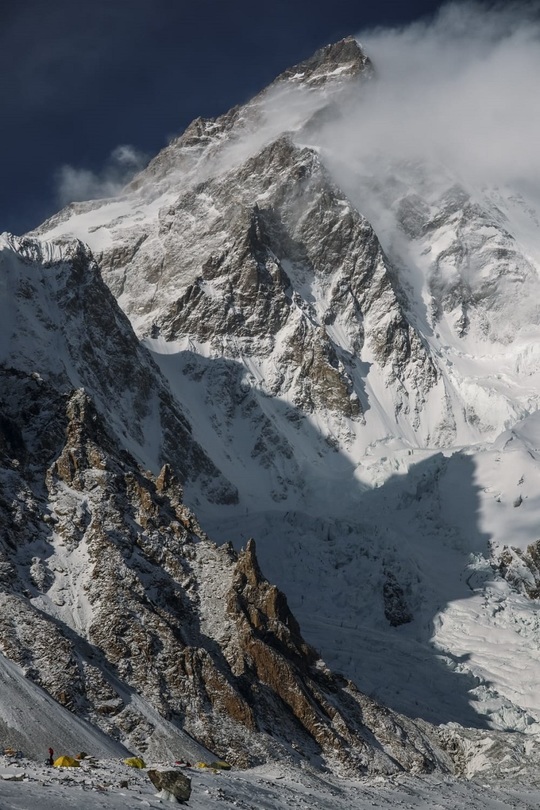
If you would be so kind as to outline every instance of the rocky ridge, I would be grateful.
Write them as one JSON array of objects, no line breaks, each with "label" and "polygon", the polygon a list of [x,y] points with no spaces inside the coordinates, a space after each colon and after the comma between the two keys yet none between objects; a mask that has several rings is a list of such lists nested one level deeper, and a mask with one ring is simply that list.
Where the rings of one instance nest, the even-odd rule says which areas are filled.
[{"label": "rocky ridge", "polygon": [[[3,374],[28,376],[28,404],[24,414],[24,430],[40,443],[49,441],[45,410],[40,401],[40,389],[54,391],[55,400],[68,397],[75,388],[83,388],[88,391],[102,413],[108,413],[111,428],[124,447],[134,452],[140,464],[156,472],[167,458],[172,463],[185,485],[197,479],[210,499],[234,500],[238,495],[193,439],[191,428],[148,352],[140,345],[127,319],[103,282],[97,265],[90,251],[79,240],[64,240],[54,243],[6,235],[2,240],[0,257],[5,308],[1,329]],[[13,410],[8,401],[6,388],[3,407]]]}]

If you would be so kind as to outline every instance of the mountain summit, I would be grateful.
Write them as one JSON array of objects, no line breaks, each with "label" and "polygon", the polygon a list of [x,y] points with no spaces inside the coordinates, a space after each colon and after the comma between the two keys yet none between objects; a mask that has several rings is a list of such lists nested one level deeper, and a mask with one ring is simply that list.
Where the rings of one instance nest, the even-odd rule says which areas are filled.
[{"label": "mountain summit", "polygon": [[347,37],[337,42],[327,45],[317,51],[308,59],[284,71],[275,81],[271,87],[280,82],[291,81],[314,87],[340,82],[351,77],[371,75],[373,69],[370,60],[363,52],[355,38]]}]

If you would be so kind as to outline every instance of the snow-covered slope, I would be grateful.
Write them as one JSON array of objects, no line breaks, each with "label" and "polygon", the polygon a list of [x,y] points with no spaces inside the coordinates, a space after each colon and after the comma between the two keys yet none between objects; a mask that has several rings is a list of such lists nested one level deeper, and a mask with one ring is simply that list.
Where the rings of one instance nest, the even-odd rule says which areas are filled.
[{"label": "snow-covered slope", "polygon": [[[248,104],[212,121],[197,120],[150,164],[117,199],[73,204],[38,229],[41,241],[79,238],[90,245],[107,283],[159,370],[211,466],[186,489],[186,499],[211,537],[240,546],[255,536],[263,570],[287,595],[310,643],[366,692],[407,714],[433,721],[538,733],[540,723],[538,526],[539,278],[540,227],[533,202],[515,189],[478,187],[438,165],[384,159],[355,163],[334,141],[336,120],[347,126],[349,106],[362,110],[362,99],[374,80],[371,65],[352,38],[330,46],[286,73]],[[118,442],[141,459],[144,446],[116,430]],[[217,494],[212,492],[211,469],[221,471]],[[149,453],[157,438],[144,432]],[[116,398],[110,400],[113,428]]]},{"label": "snow-covered slope", "polygon": [[0,712],[0,736],[15,750],[22,750],[31,759],[46,761],[49,746],[57,752],[63,751],[75,754],[81,751],[90,751],[97,757],[127,757],[129,753],[126,748],[89,723],[85,722],[61,706],[44,691],[23,675],[19,668],[4,656],[0,654],[0,675],[1,689]]},{"label": "snow-covered slope", "polygon": [[[498,779],[484,773],[479,780],[467,781],[438,775],[419,777],[404,775],[357,780],[345,780],[332,774],[274,764],[243,771],[216,772],[211,769],[182,768],[181,772],[190,778],[192,790],[188,806],[194,810],[232,810],[239,807],[248,810],[348,810],[396,809],[407,810],[504,810],[518,807],[522,810],[536,810],[540,796],[538,782],[518,770],[517,761],[525,753],[516,751],[516,758],[503,763]],[[51,769],[26,760],[11,760],[0,755],[0,800],[3,810],[19,810],[38,806],[43,810],[71,810],[74,806],[90,810],[133,810],[137,808],[160,808],[169,803],[152,785],[145,770],[131,769],[118,760],[101,759],[74,769]],[[497,744],[495,739],[477,746],[476,759],[479,764]],[[164,762],[160,767],[170,768],[170,764]]]}]

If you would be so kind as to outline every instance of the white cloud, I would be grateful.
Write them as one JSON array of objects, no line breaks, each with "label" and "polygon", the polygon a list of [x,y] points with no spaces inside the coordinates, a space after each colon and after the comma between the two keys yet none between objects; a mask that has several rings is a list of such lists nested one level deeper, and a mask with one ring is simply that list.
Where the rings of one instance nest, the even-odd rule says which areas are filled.
[{"label": "white cloud", "polygon": [[130,181],[134,174],[145,166],[148,157],[131,145],[120,145],[113,150],[102,170],[98,172],[94,172],[87,169],[64,165],[56,173],[56,191],[59,202],[63,205],[73,201],[77,201],[110,197],[120,193],[123,187]]},{"label": "white cloud", "polygon": [[360,34],[358,38],[375,65],[377,77],[342,108],[343,118],[325,127],[318,138],[342,156],[344,165],[351,161],[369,162],[378,157],[391,161],[426,159],[436,161],[455,173],[481,182],[502,183],[540,178],[540,12],[539,3],[501,4],[453,3],[444,7],[435,18],[398,29],[381,29]]},{"label": "white cloud", "polygon": [[117,146],[111,154],[111,161],[120,166],[125,166],[137,170],[141,168],[145,163],[147,158],[144,154],[138,151],[135,147],[126,144]]}]

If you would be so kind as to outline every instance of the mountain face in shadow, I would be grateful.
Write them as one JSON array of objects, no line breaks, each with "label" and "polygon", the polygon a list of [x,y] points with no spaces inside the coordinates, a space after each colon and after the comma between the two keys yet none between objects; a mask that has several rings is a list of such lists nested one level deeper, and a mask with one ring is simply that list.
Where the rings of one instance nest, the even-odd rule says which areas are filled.
[{"label": "mountain face in shadow", "polygon": [[[221,360],[205,360],[188,351],[176,355],[154,355],[168,378],[181,380],[187,414],[197,414],[195,434],[209,448],[218,448],[214,461],[227,471],[243,496],[239,504],[217,514],[201,507],[201,518],[210,535],[221,541],[242,545],[252,536],[257,538],[259,559],[270,576],[287,594],[307,636],[337,668],[362,686],[363,690],[401,712],[437,723],[456,722],[483,728],[489,719],[475,710],[475,692],[479,680],[467,670],[467,655],[454,659],[438,646],[436,636],[447,606],[481,594],[484,581],[493,577],[487,534],[480,527],[480,505],[474,458],[467,454],[426,453],[422,462],[406,451],[387,456],[403,472],[383,479],[379,487],[368,486],[358,477],[358,467],[312,426],[307,416],[283,402],[271,401],[244,387],[242,364]],[[384,474],[387,459],[381,450],[382,459],[374,454],[364,460]]]}]

